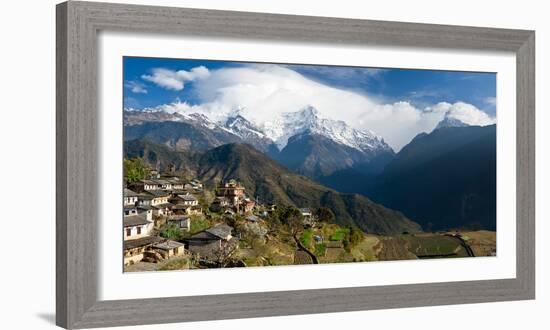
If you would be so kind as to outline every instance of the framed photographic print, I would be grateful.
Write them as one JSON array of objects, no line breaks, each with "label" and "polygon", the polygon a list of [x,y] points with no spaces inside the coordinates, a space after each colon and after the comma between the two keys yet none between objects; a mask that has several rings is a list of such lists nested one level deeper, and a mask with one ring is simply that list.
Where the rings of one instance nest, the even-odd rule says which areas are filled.
[{"label": "framed photographic print", "polygon": [[534,31],[528,31],[190,9],[68,1],[57,6],[57,323],[66,328],[77,328],[238,318],[527,299],[535,299],[534,266]]}]

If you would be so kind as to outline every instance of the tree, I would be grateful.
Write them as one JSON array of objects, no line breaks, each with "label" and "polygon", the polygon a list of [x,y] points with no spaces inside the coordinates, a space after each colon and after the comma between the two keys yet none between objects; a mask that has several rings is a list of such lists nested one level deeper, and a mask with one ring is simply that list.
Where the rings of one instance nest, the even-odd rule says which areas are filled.
[{"label": "tree", "polygon": [[292,235],[297,235],[303,228],[303,216],[301,212],[297,208],[293,207],[289,207],[283,210],[282,219],[283,223],[287,225]]},{"label": "tree", "polygon": [[364,238],[364,233],[359,229],[353,226],[349,226],[349,232],[345,237],[343,241],[344,247],[344,249],[348,252],[354,247],[361,242]]},{"label": "tree", "polygon": [[279,216],[279,212],[275,211],[269,213],[269,217],[267,222],[268,228],[270,232],[275,233],[279,232],[283,224],[282,223]]},{"label": "tree", "polygon": [[170,225],[166,225],[160,233],[160,236],[167,239],[174,240],[179,240],[182,238],[183,234],[182,230],[175,224],[168,224]]},{"label": "tree", "polygon": [[238,244],[235,243],[235,241],[222,241],[220,247],[214,251],[213,256],[216,263],[219,268],[223,268],[230,264],[233,260],[232,261],[232,256],[238,248]]},{"label": "tree", "polygon": [[145,179],[150,174],[150,170],[146,165],[142,158],[137,157],[130,159],[124,159],[123,165],[124,169],[124,177],[125,181],[129,184],[137,181]]},{"label": "tree", "polygon": [[326,207],[319,207],[321,208],[317,209],[316,216],[319,221],[322,222],[330,223],[334,221],[335,217],[335,215],[332,210]]}]

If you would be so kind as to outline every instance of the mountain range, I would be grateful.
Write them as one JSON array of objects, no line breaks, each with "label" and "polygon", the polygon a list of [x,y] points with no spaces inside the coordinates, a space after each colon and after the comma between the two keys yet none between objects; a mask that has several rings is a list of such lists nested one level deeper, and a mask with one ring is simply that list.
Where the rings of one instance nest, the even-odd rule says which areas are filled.
[{"label": "mountain range", "polygon": [[377,173],[395,155],[390,146],[372,132],[356,130],[342,121],[323,118],[315,108],[309,106],[298,111],[285,113],[278,117],[257,126],[239,114],[214,122],[204,115],[195,113],[191,114],[169,113],[161,111],[146,111],[124,110],[124,140],[147,139],[158,144],[163,144],[176,151],[197,150],[202,151],[229,143],[246,143],[263,152],[295,172],[319,179],[341,169],[360,166]]},{"label": "mountain range", "polygon": [[[214,121],[201,114],[168,113],[160,111],[124,111],[124,134],[126,155],[145,156],[147,161],[154,166],[161,167],[171,163],[182,169],[193,171],[202,179],[212,182],[234,176],[255,187],[250,190],[266,200],[315,206],[317,202],[328,203],[337,209],[343,222],[353,222],[362,206],[348,210],[353,205],[361,205],[375,202],[402,212],[428,230],[456,228],[482,228],[494,230],[496,226],[496,125],[482,127],[469,125],[447,114],[431,133],[420,133],[396,154],[382,138],[371,132],[356,130],[345,123],[323,117],[315,108],[308,106],[298,111],[284,113],[261,123],[254,123],[238,113]],[[361,229],[390,231],[382,225],[366,225],[357,220]],[[287,178],[292,175],[289,183],[276,176]],[[235,159],[228,155],[233,152],[238,154]],[[256,162],[257,172],[251,159]]]}]

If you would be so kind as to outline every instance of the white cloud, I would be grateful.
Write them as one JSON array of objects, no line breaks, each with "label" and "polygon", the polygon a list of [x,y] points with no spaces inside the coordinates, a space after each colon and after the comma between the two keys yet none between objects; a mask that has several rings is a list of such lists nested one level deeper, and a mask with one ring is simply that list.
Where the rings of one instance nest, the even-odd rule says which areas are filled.
[{"label": "white cloud", "polygon": [[145,85],[139,82],[135,81],[126,81],[124,84],[125,87],[129,89],[130,89],[131,92],[140,94],[147,94],[148,91],[147,90],[145,87]]},{"label": "white cloud", "polygon": [[210,71],[208,75],[194,82],[194,91],[200,101],[197,105],[190,105],[180,101],[156,107],[165,111],[187,113],[199,112],[204,114],[213,120],[222,120],[228,115],[238,112],[256,124],[269,126],[273,124],[282,113],[297,111],[308,105],[316,107],[323,117],[344,121],[355,128],[372,131],[382,136],[391,147],[398,151],[415,136],[422,132],[430,132],[447,113],[471,125],[485,125],[494,121],[486,114],[472,105],[460,102],[453,104],[443,102],[422,110],[407,102],[400,102],[385,104],[377,102],[369,95],[336,88],[311,80],[288,68],[276,65],[252,65],[244,67],[226,68]]},{"label": "white cloud", "polygon": [[496,106],[497,100],[496,102],[496,97],[488,97],[484,99],[484,102],[489,105],[492,106]]},{"label": "white cloud", "polygon": [[453,104],[442,102],[433,107],[436,111],[446,113],[446,116],[451,117],[449,118],[457,119],[469,125],[484,126],[494,124],[496,120],[474,106],[470,104],[462,102],[457,102]]},{"label": "white cloud", "polygon": [[152,69],[152,74],[150,75],[145,74],[140,77],[143,79],[152,82],[161,87],[166,89],[179,91],[183,89],[186,81],[193,81],[199,79],[203,79],[208,77],[210,73],[208,69],[204,66],[200,66],[191,69],[190,71],[181,70],[177,71],[161,68],[156,68]]}]

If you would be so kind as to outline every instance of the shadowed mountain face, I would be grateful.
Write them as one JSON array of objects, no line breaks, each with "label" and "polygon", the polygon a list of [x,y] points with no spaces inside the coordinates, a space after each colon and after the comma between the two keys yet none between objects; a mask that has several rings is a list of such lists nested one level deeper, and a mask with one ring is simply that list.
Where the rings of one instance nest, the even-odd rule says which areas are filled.
[{"label": "shadowed mountain face", "polygon": [[336,142],[324,136],[310,132],[306,132],[289,138],[287,146],[275,157],[279,162],[295,172],[302,174],[317,180],[322,180],[336,172],[347,169],[356,168],[362,168],[369,173],[378,173],[383,169],[384,165],[392,159],[394,155],[393,151],[389,148],[385,149],[380,148],[369,152],[365,152]]},{"label": "shadowed mountain face", "polygon": [[481,127],[477,126],[463,127],[441,127],[428,134],[421,134],[414,139],[398,153],[393,161],[388,164],[382,174],[369,184],[365,184],[365,189],[361,192],[366,194],[374,200],[387,206],[399,210],[422,225],[427,230],[434,230],[454,228],[482,228],[492,230],[496,230],[496,125]]},{"label": "shadowed mountain face", "polygon": [[191,155],[186,153],[173,151],[164,146],[145,141],[127,141],[125,145],[125,153],[126,157],[140,156],[153,165],[158,165],[162,168],[174,163],[178,168],[183,168],[204,182],[208,186],[213,187],[222,180],[237,179],[246,187],[248,196],[258,198],[260,202],[281,204],[315,208],[322,206],[328,207],[335,213],[338,223],[342,225],[355,225],[367,232],[386,234],[394,234],[406,231],[411,232],[416,232],[421,230],[420,226],[400,213],[373,202],[366,197],[356,194],[342,194],[315,182],[306,177],[295,174],[250,146],[243,144],[227,144],[207,151],[203,153]]}]

